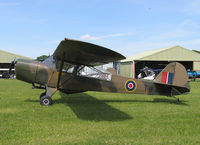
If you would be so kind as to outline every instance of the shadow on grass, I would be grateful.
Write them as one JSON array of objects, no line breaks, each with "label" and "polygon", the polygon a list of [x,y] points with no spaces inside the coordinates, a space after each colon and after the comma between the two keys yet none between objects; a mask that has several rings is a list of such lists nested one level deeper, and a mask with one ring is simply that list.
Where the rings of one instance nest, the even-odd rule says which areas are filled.
[{"label": "shadow on grass", "polygon": [[134,102],[149,103],[166,103],[180,105],[189,105],[185,103],[188,101],[180,101],[182,100],[178,101],[175,99],[171,100],[173,99],[161,98],[155,98],[151,101],[152,100],[115,100],[117,99],[113,100],[103,100],[101,101],[106,103],[111,102],[133,102],[134,104]]},{"label": "shadow on grass", "polygon": [[[53,101],[54,104],[65,104],[70,107],[77,117],[83,120],[98,121],[120,121],[134,119],[131,116],[107,104],[106,103],[106,102],[99,100],[89,95],[84,93],[72,94],[68,95],[61,92],[60,91],[61,98]],[[26,102],[38,102],[39,104],[39,100],[26,100]]]},{"label": "shadow on grass", "polygon": [[189,105],[185,103],[188,101],[180,100],[178,101],[177,99],[173,99],[172,101],[172,99],[160,98],[153,98],[155,99],[151,102],[160,103],[160,102],[173,104],[180,105]]},{"label": "shadow on grass", "polygon": [[61,99],[53,101],[55,102],[53,103],[63,103],[70,107],[76,115],[79,118],[84,120],[101,121],[120,121],[133,119],[134,118],[125,113],[109,105],[104,102],[93,97],[87,94],[83,93],[67,95],[61,92],[60,91]]},{"label": "shadow on grass", "polygon": [[[72,94],[68,95],[64,93],[60,92],[61,98],[53,101],[54,104],[64,104],[70,107],[77,117],[83,120],[100,121],[120,121],[133,119],[134,118],[125,113],[107,104],[107,103],[112,102],[112,103],[125,102],[133,102],[156,103],[167,103],[179,105],[187,105],[185,102],[187,101],[181,101],[179,102],[175,99],[159,98],[155,98],[151,101],[152,100],[115,100],[117,99],[109,100],[99,100],[85,93]],[[30,100],[24,100],[27,102],[38,102],[39,104],[39,100],[32,100],[28,99]]]}]

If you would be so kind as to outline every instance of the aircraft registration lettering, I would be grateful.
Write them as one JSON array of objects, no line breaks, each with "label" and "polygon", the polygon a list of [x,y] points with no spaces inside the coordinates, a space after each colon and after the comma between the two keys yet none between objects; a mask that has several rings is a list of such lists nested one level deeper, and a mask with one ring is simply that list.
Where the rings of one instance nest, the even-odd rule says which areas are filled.
[{"label": "aircraft registration lettering", "polygon": [[137,86],[136,82],[132,79],[130,79],[126,81],[124,86],[126,91],[132,93],[130,92],[134,92],[136,90]]}]

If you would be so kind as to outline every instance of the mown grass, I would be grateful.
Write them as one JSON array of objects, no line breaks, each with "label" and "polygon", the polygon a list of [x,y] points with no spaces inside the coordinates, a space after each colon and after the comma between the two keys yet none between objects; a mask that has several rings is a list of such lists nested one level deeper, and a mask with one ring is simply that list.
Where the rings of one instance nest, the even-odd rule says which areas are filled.
[{"label": "mown grass", "polygon": [[4,145],[31,144],[39,145],[50,144],[54,145],[59,144],[85,144],[89,145],[100,144],[135,144],[139,145],[166,144],[176,144],[174,145],[182,144],[200,144],[200,82],[191,82],[191,93],[187,95],[183,95],[179,96],[181,102],[179,103],[173,98],[169,98],[162,96],[156,96],[134,95],[108,93],[90,92],[68,95],[58,92],[53,97],[54,103],[51,107],[40,106],[39,101],[39,96],[42,90],[32,90],[31,85],[26,83],[15,80],[0,80],[0,144]]}]

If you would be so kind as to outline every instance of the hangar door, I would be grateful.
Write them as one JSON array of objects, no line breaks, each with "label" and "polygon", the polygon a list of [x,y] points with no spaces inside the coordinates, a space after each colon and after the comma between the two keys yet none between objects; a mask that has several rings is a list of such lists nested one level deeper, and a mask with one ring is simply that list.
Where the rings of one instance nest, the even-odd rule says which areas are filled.
[{"label": "hangar door", "polygon": [[132,77],[133,75],[133,62],[121,62],[120,65],[120,75],[126,77]]},{"label": "hangar door", "polygon": [[200,62],[196,62],[198,61],[194,62],[194,66],[193,70],[200,70]]}]

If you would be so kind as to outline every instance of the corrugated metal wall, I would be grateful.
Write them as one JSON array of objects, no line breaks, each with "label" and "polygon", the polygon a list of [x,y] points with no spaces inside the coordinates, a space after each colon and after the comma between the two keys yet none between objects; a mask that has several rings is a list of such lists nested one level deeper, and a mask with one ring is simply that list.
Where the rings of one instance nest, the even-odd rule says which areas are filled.
[{"label": "corrugated metal wall", "polygon": [[121,62],[120,67],[120,75],[126,77],[132,77],[134,73],[133,70],[133,62]]},{"label": "corrugated metal wall", "polygon": [[196,70],[200,70],[200,61],[196,62],[198,61],[195,62],[194,60],[193,65],[193,69]]},{"label": "corrugated metal wall", "polygon": [[133,56],[130,57],[125,60],[121,61],[120,75],[127,77],[131,77],[134,78],[134,74],[135,74],[134,70],[136,70],[137,73],[138,68],[137,64],[135,69],[134,67],[135,67],[134,61],[143,61],[150,62],[154,61],[159,63],[160,62],[168,62],[175,61],[182,62],[185,67],[188,68],[188,67],[195,70],[200,70],[200,54],[198,53],[182,47],[180,46],[176,46],[172,47],[158,50],[154,51],[156,50],[149,51]]},{"label": "corrugated metal wall", "polygon": [[195,61],[200,59],[200,54],[197,53],[188,49],[178,46],[174,47],[172,47],[163,51],[161,51],[151,55],[148,55],[140,59],[140,60],[144,60],[161,61]]}]

